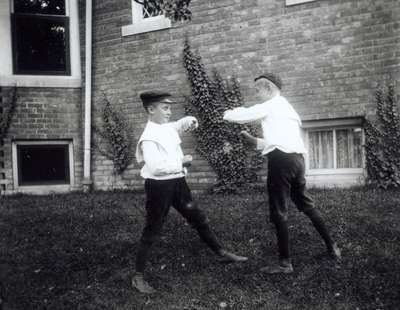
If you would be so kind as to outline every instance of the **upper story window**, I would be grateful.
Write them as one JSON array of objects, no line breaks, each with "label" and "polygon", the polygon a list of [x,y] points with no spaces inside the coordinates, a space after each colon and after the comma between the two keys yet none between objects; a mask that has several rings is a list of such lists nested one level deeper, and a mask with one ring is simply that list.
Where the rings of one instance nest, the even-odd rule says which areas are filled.
[{"label": "upper story window", "polygon": [[172,27],[170,19],[166,18],[163,14],[161,7],[157,5],[144,5],[134,0],[131,0],[132,14],[132,24],[128,25],[122,27],[122,36],[125,36],[165,29]]},{"label": "upper story window", "polygon": [[0,86],[37,87],[81,87],[80,46],[78,11],[78,0],[0,0],[0,7],[0,51]]},{"label": "upper story window", "polygon": [[69,18],[66,14],[66,0],[14,0],[13,13],[11,14],[12,20],[12,24],[13,46],[12,50],[13,56],[13,74],[23,74],[38,75],[42,74],[51,75],[70,75],[69,50]]}]

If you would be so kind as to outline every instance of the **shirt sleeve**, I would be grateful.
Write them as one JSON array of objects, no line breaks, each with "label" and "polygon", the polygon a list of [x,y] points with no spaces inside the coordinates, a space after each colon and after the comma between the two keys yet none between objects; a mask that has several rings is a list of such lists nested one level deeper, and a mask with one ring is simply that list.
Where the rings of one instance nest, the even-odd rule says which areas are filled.
[{"label": "shirt sleeve", "polygon": [[265,148],[266,144],[264,140],[265,139],[257,138],[256,137],[257,141],[256,146],[256,150],[262,151]]},{"label": "shirt sleeve", "polygon": [[267,102],[259,104],[257,104],[247,108],[243,107],[239,107],[234,109],[225,111],[223,118],[224,120],[241,124],[252,122],[258,120],[265,118],[268,114],[268,109]]},{"label": "shirt sleeve", "polygon": [[175,174],[179,173],[184,172],[181,160],[169,161],[164,159],[156,143],[152,141],[142,141],[141,146],[142,148],[144,161],[150,172],[155,176],[161,176],[171,174]]},{"label": "shirt sleeve", "polygon": [[194,123],[195,128],[199,127],[198,126],[198,122],[196,118],[192,116],[187,116],[182,118],[177,121],[172,123],[173,127],[180,133],[182,133],[183,131],[187,131]]}]

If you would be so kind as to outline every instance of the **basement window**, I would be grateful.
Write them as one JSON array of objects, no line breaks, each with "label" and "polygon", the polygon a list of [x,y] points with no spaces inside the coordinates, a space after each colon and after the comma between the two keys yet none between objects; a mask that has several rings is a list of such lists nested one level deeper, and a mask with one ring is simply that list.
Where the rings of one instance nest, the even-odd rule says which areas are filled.
[{"label": "basement window", "polygon": [[317,130],[308,131],[308,139],[309,169],[341,169],[362,168],[362,129],[358,127],[351,128],[341,128]]},{"label": "basement window", "polygon": [[362,125],[362,120],[358,118],[350,119],[340,119],[324,121],[308,122],[303,122],[303,128],[305,131],[305,139],[307,150],[306,162],[308,174],[326,174],[349,173],[363,173],[364,159],[363,149],[364,137]]},{"label": "basement window", "polygon": [[14,181],[15,186],[19,188],[41,186],[49,187],[54,186],[69,186],[73,184],[73,170],[72,141],[16,141],[13,143]]},{"label": "basement window", "polygon": [[163,13],[160,7],[146,6],[135,1],[136,0],[131,0],[132,16],[132,24],[128,25],[122,27],[122,36],[126,36],[154,31],[170,28],[171,26],[171,21],[162,14]]}]

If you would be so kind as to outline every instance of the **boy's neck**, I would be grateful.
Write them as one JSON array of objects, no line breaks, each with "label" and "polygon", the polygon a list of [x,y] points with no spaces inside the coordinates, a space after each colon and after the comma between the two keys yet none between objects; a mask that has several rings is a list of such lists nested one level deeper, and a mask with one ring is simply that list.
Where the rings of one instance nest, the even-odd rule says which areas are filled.
[{"label": "boy's neck", "polygon": [[264,102],[267,101],[268,101],[274,98],[275,97],[280,95],[280,91],[275,91],[273,92],[272,92],[268,98],[266,98]]},{"label": "boy's neck", "polygon": [[154,119],[150,116],[148,117],[148,121],[151,121],[152,123],[159,124],[160,125],[164,123],[161,123],[158,121]]},{"label": "boy's neck", "polygon": [[278,90],[274,90],[271,95],[270,99],[274,98],[275,97],[280,95],[280,91]]}]

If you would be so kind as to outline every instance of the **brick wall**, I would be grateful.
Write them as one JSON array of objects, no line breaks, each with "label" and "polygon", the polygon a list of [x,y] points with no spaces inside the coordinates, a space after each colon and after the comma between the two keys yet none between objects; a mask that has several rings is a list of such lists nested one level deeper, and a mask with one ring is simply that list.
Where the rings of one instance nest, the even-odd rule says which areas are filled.
[{"label": "brick wall", "polygon": [[[146,116],[138,99],[138,92],[156,88],[170,90],[181,103],[190,92],[182,62],[183,36],[188,35],[193,47],[199,51],[208,70],[217,68],[225,78],[234,75],[240,79],[245,100],[254,103],[251,87],[254,75],[270,70],[280,73],[285,84],[284,94],[293,104],[304,119],[317,119],[374,114],[373,93],[377,83],[391,76],[399,80],[400,40],[399,22],[400,6],[399,0],[353,0],[331,1],[323,0],[287,7],[284,0],[252,0],[248,1],[226,0],[214,1],[192,0],[193,21],[186,23],[176,23],[171,29],[125,37],[121,37],[121,26],[131,23],[130,0],[106,0],[95,2],[94,15],[94,52],[93,56],[94,118],[98,117],[98,110],[101,104],[103,92],[123,111],[132,124],[137,139],[146,121]],[[111,180],[115,186],[139,186],[142,182],[138,176],[139,167],[135,164],[121,177],[112,177],[111,163],[95,153],[93,165],[96,188],[108,188]],[[205,189],[214,177],[206,162],[196,155],[189,181],[195,189]],[[193,153],[193,139],[185,135],[183,144],[186,152]],[[176,118],[183,115],[182,103],[176,108]]]},{"label": "brick wall", "polygon": [[[35,88],[18,88],[18,95],[16,111],[7,136],[3,144],[4,162],[4,171],[6,178],[6,191],[10,193],[14,190],[12,174],[12,140],[42,140],[40,139],[59,140],[64,139],[73,141],[74,155],[75,189],[80,188],[82,172],[82,156],[81,99],[81,89]],[[4,101],[11,100],[12,88],[8,88],[2,87],[2,97]]]},{"label": "brick wall", "polygon": [[[4,139],[0,138],[0,194],[5,193],[7,185],[8,180],[7,182],[6,173],[7,173],[5,157],[5,148]],[[2,90],[2,88],[0,88],[0,119],[2,120],[4,119],[7,112],[6,109],[6,97]],[[3,133],[1,132],[0,132],[1,135]]]}]

